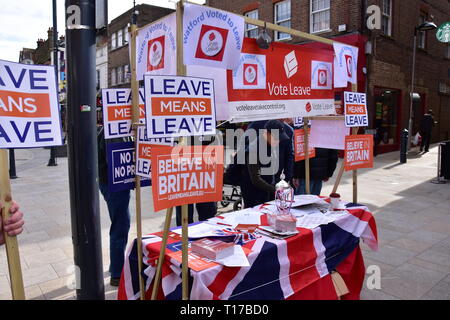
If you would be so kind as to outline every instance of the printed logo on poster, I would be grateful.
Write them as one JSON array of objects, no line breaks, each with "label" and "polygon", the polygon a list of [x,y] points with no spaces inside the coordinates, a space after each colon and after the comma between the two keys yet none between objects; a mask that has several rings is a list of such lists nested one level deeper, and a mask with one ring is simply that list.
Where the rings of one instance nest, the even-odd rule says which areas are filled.
[{"label": "printed logo on poster", "polygon": [[311,79],[311,88],[321,90],[332,90],[332,63],[325,62],[319,61],[311,61],[312,65],[311,68],[312,72]]},{"label": "printed logo on poster", "polygon": [[[294,130],[294,146],[295,162],[301,161],[305,159],[305,130],[303,129],[298,129]],[[309,148],[309,158],[314,158],[315,156],[315,148],[310,145],[309,144],[308,150]],[[308,129],[310,134],[311,129]]]},{"label": "printed logo on poster", "polygon": [[163,69],[164,67],[165,35],[157,38],[148,41],[148,55],[147,71],[151,71],[156,70]]},{"label": "printed logo on poster", "polygon": [[238,67],[232,71],[233,83],[233,89],[266,89],[266,55],[248,54],[243,53],[241,56]]},{"label": "printed logo on poster", "polygon": [[202,25],[198,43],[195,57],[201,59],[206,59],[218,61],[222,61],[225,51],[226,41],[228,34],[228,30],[204,24]]},{"label": "printed logo on poster", "polygon": [[344,94],[345,124],[348,127],[361,127],[369,125],[368,121],[367,102],[365,93],[345,92]]},{"label": "printed logo on poster", "polygon": [[160,145],[172,146],[174,142],[172,138],[167,138],[147,139],[146,127],[142,126],[138,128],[137,152],[136,165],[136,174],[143,177],[151,178],[151,151],[153,147],[157,147]]},{"label": "printed logo on poster", "polygon": [[218,201],[222,198],[223,176],[223,146],[181,146],[173,147],[162,146],[152,149],[151,160],[152,166],[153,194],[154,210],[159,211],[166,208],[188,204],[203,202],[213,202]]},{"label": "printed logo on poster", "polygon": [[344,160],[345,170],[348,171],[366,168],[373,168],[373,135],[351,135],[345,137],[345,153]]},{"label": "printed logo on poster", "polygon": [[57,97],[57,86],[55,78],[55,70],[53,66],[29,65],[0,60],[0,148],[21,148],[54,146],[62,144],[61,127],[59,112],[59,105]]},{"label": "printed logo on poster", "polygon": [[[116,192],[133,189],[135,186],[135,157],[134,142],[122,142],[118,143],[107,143],[108,167],[108,188],[110,192]],[[149,178],[143,178],[141,181],[141,187],[149,186],[151,182]]]},{"label": "printed logo on poster", "polygon": [[227,12],[194,4],[186,3],[184,8],[183,27],[184,63],[187,65],[202,65],[219,68],[230,69],[235,69],[238,63],[243,44],[244,34],[244,21],[243,17]]},{"label": "printed logo on poster", "polygon": [[[122,137],[127,137],[132,135],[132,94],[131,89],[123,88],[118,89],[102,89],[103,116],[105,139],[117,138]],[[139,88],[139,108],[140,112],[139,119],[140,123],[144,123],[145,119],[144,96],[144,92],[143,88]]]},{"label": "printed logo on poster", "polygon": [[214,84],[213,80],[209,79],[190,77],[166,76],[144,76],[146,124],[148,138],[176,137],[183,136],[210,135],[214,135],[216,131],[216,125],[214,95]]},{"label": "printed logo on poster", "polygon": [[296,127],[300,127],[304,125],[304,122],[303,117],[296,117],[292,118],[292,120],[295,128]]},{"label": "printed logo on poster", "polygon": [[173,13],[143,28],[138,30],[136,41],[136,75],[138,81],[143,80],[144,74],[152,74],[176,75],[177,70],[176,61],[176,14]]},{"label": "printed logo on poster", "polygon": [[359,48],[339,43],[334,43],[333,45],[335,53],[334,72],[334,88],[347,87],[348,82],[355,84],[357,83],[357,72],[358,56]]},{"label": "printed logo on poster", "polygon": [[298,62],[296,57],[295,50],[294,50],[285,56],[284,61],[284,67],[286,75],[288,79],[295,75],[297,73],[298,69]]}]

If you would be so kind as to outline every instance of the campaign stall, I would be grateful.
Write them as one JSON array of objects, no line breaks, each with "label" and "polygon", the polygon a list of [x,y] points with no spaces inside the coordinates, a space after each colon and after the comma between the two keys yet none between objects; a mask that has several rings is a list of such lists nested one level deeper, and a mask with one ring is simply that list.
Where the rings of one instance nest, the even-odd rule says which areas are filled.
[{"label": "campaign stall", "polygon": [[[377,240],[374,218],[367,208],[357,204],[357,169],[373,166],[370,137],[357,135],[358,128],[367,125],[366,96],[356,92],[358,56],[357,48],[328,39],[209,7],[179,1],[175,13],[140,28],[132,23],[130,30],[131,90],[104,90],[105,123],[109,136],[134,136],[136,160],[135,170],[137,239],[128,251],[119,294],[119,299],[281,299],[358,297],[364,272],[359,239],[366,241],[375,251]],[[187,137],[215,135],[218,120],[233,122],[294,118],[300,126],[294,133],[295,161],[305,161],[307,194],[309,194],[309,159],[315,156],[315,148],[331,148],[345,151],[346,160],[342,164],[333,191],[335,195],[344,171],[353,171],[353,203],[345,203],[335,198],[314,200],[324,206],[311,213],[297,207],[297,217],[275,219],[279,225],[290,226],[291,234],[274,234],[267,230],[273,213],[268,213],[271,203],[232,214],[243,219],[230,222],[225,215],[197,225],[188,225],[187,205],[222,200],[224,146],[189,146]],[[244,23],[254,25],[329,45],[329,49],[316,49],[276,42],[268,44],[269,50],[262,48],[255,39],[244,38]],[[151,178],[154,211],[166,210],[164,229],[156,234],[142,236],[140,190],[142,177]],[[350,82],[353,91],[345,94],[345,115],[336,115],[334,88],[346,88]],[[181,206],[181,228],[170,229],[174,206]],[[232,239],[235,243],[216,241],[215,237]],[[270,282],[263,277],[264,270],[271,276]],[[303,248],[300,257],[292,253]],[[172,144],[163,146],[164,138]],[[327,293],[320,296],[319,288]],[[139,89],[139,80],[145,84]]]}]

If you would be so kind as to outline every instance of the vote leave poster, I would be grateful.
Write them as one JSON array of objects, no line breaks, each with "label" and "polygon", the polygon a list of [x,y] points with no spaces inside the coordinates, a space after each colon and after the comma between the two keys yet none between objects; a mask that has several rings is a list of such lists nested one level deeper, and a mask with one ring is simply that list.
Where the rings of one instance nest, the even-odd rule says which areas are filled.
[{"label": "vote leave poster", "polygon": [[281,43],[272,43],[268,50],[260,49],[257,45],[255,39],[245,38],[243,50],[237,67],[233,70],[227,70],[227,87],[231,121],[236,122],[286,118],[291,117],[302,117],[335,114],[334,99],[334,93],[332,89],[332,75],[333,51],[312,49]]},{"label": "vote leave poster", "polygon": [[[132,94],[131,89],[125,88],[121,88],[117,89],[102,89],[103,116],[105,139],[108,139],[131,136],[132,124]],[[139,92],[140,123],[144,123],[145,119],[144,96],[144,91],[140,87]]]},{"label": "vote leave poster", "polygon": [[[305,130],[303,129],[298,129],[294,130],[294,148],[295,162],[301,161],[305,159]],[[309,158],[314,158],[315,156],[315,148],[310,145],[309,146]],[[308,133],[310,133],[310,129],[308,129]]]},{"label": "vote leave poster", "polygon": [[218,68],[229,69],[234,69],[238,62],[243,43],[244,35],[244,18],[240,16],[224,11],[195,4],[185,3],[184,7],[183,26],[184,65],[201,65]]},{"label": "vote leave poster", "polygon": [[[116,192],[133,189],[135,186],[135,157],[134,142],[121,142],[117,143],[107,143],[108,167],[108,188],[110,192]],[[141,181],[141,187],[149,186],[151,182],[149,178],[143,178]]]},{"label": "vote leave poster", "polygon": [[334,67],[334,87],[337,88],[347,87],[349,81],[352,85],[357,83],[357,74],[358,56],[359,48],[344,44],[340,43],[334,43],[333,46],[335,52]]},{"label": "vote leave poster", "polygon": [[0,148],[20,148],[54,146],[62,144],[61,127],[57,94],[57,85],[55,77],[55,71],[54,66],[29,65],[0,60]]},{"label": "vote leave poster", "polygon": [[361,127],[369,125],[368,120],[367,106],[366,97],[366,93],[344,92],[345,125],[348,127]]},{"label": "vote leave poster", "polygon": [[148,139],[145,126],[138,127],[137,153],[136,164],[136,174],[143,177],[151,178],[151,151],[152,147],[158,147],[158,145],[165,145],[172,146],[174,142],[172,138],[162,138]]},{"label": "vote leave poster", "polygon": [[176,58],[176,12],[169,15],[139,30],[137,36],[136,52],[137,70],[137,81],[143,80],[144,74],[176,75],[177,71]]},{"label": "vote leave poster", "polygon": [[146,125],[148,138],[177,137],[183,136],[214,135],[216,131],[215,102],[214,97],[214,81],[210,79],[190,77],[172,76],[152,76],[146,75],[144,78]]},{"label": "vote leave poster", "polygon": [[195,203],[220,201],[222,198],[223,176],[223,167],[224,151],[223,146],[178,146],[174,147],[160,146],[157,148],[153,148],[151,154],[153,191],[153,199],[155,212],[171,207]]},{"label": "vote leave poster", "polygon": [[365,168],[373,168],[373,135],[350,135],[345,138],[345,154],[344,158],[345,164],[345,170],[348,171],[360,169]]}]

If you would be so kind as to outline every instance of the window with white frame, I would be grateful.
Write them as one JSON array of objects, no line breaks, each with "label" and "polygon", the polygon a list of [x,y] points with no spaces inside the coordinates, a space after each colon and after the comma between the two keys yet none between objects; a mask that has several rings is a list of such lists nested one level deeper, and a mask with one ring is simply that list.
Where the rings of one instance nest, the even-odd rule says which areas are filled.
[{"label": "window with white frame", "polygon": [[117,83],[120,84],[124,83],[123,70],[123,66],[121,66],[117,68]]},{"label": "window with white frame", "polygon": [[330,13],[331,9],[330,4],[331,0],[311,0],[311,4],[310,7],[311,11],[310,22],[310,32],[315,33],[330,30]]},{"label": "window with white frame", "polygon": [[[254,25],[248,24],[246,22],[245,27],[245,36],[251,38],[257,38],[258,36],[258,27]],[[253,11],[246,12],[245,15],[247,17],[254,19],[258,19],[258,10],[251,10]]]},{"label": "window with white frame", "polygon": [[111,49],[113,49],[117,48],[117,34],[114,32],[111,36]]},{"label": "window with white frame", "polygon": [[124,66],[124,81],[125,83],[129,83],[131,80],[131,78],[130,65],[128,64]]},{"label": "window with white frame", "polygon": [[392,1],[394,0],[383,0],[382,15],[382,30],[383,34],[388,36],[392,36]]},{"label": "window with white frame", "polygon": [[129,40],[128,27],[125,27],[123,30],[123,45],[124,45],[128,44]]},{"label": "window with white frame", "polygon": [[[274,7],[274,20],[275,24],[288,28],[291,28],[291,2],[290,0],[287,0],[276,3]],[[289,38],[291,38],[290,34],[275,31],[275,40],[291,39]]]},{"label": "window with white frame", "polygon": [[117,47],[121,47],[123,44],[123,31],[121,28],[119,31],[118,29],[117,35],[118,33],[117,38]]},{"label": "window with white frame", "polygon": [[114,86],[117,84],[116,72],[116,68],[112,68],[111,71],[111,85]]}]

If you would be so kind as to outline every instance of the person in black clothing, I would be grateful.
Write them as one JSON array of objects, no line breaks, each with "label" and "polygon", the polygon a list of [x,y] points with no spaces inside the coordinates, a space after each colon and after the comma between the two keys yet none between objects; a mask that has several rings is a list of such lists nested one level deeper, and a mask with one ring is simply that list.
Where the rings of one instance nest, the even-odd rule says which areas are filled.
[{"label": "person in black clothing", "polygon": [[[316,195],[320,195],[323,182],[328,181],[333,174],[336,168],[338,159],[338,151],[330,149],[316,148],[315,151],[316,156],[310,159],[310,193]],[[297,195],[306,193],[305,168],[305,160],[294,163],[294,186],[296,187],[295,194]]]},{"label": "person in black clothing", "polygon": [[432,132],[432,130],[436,123],[433,116],[433,112],[430,108],[427,113],[424,115],[420,125],[420,130],[419,132],[422,138],[420,149],[421,153],[425,147],[425,153],[429,152],[429,148],[431,140]]},{"label": "person in black clothing", "polygon": [[[240,186],[245,208],[250,208],[268,201],[273,200],[275,191],[275,177],[278,171],[281,155],[281,145],[290,139],[286,132],[284,125],[281,121],[275,120],[269,120],[264,126],[265,131],[245,147],[245,164],[241,165],[239,174],[240,178]],[[267,154],[270,154],[270,161],[267,163],[263,163],[259,150],[262,143],[267,143]],[[278,139],[273,131],[278,129]],[[252,161],[254,159],[257,161]]]},{"label": "person in black clothing", "polygon": [[99,126],[97,136],[98,152],[99,187],[99,188],[107,204],[109,214],[111,221],[111,225],[109,233],[110,239],[110,266],[109,270],[111,274],[110,284],[118,287],[123,267],[125,251],[130,227],[130,215],[129,210],[130,190],[114,192],[110,192],[108,188],[108,172],[107,149],[106,147],[107,143],[126,142],[126,138],[116,138],[105,141],[103,126]]}]

